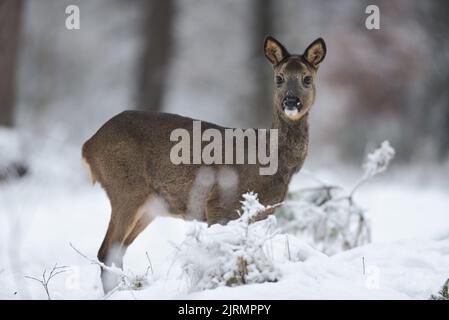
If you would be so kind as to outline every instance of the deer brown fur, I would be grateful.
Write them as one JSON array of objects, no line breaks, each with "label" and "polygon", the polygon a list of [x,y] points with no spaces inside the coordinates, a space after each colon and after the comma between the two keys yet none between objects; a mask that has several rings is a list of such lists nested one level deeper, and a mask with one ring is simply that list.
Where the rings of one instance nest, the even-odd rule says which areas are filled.
[{"label": "deer brown fur", "polygon": [[[286,196],[289,183],[293,175],[300,170],[306,157],[309,139],[308,114],[315,99],[315,80],[318,64],[324,59],[326,48],[323,40],[319,39],[313,42],[302,55],[291,55],[278,41],[271,37],[266,37],[264,49],[266,56],[273,66],[275,77],[272,129],[278,129],[278,171],[272,175],[259,175],[260,164],[229,165],[225,164],[198,165],[175,165],[170,160],[170,151],[174,144],[169,138],[172,131],[178,128],[184,128],[192,132],[192,119],[173,114],[132,111],[126,111],[114,117],[107,122],[83,145],[82,156],[89,169],[93,183],[98,181],[104,189],[110,201],[112,212],[106,235],[98,253],[98,259],[108,265],[114,264],[121,268],[125,250],[156,216],[168,214],[186,219],[194,219],[206,222],[210,225],[217,223],[225,223],[238,217],[237,210],[240,206],[241,194],[250,191],[258,193],[260,202],[265,205],[272,205],[282,202]],[[105,292],[111,290],[118,280],[102,269],[102,281]],[[226,128],[207,122],[202,122],[202,131],[212,127],[222,132]],[[260,219],[272,213],[269,209]]]}]

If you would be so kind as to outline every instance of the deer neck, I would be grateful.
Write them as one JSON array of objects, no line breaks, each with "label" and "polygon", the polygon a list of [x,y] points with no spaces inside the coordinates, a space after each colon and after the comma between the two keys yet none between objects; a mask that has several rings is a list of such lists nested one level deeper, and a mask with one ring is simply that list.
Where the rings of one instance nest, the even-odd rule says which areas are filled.
[{"label": "deer neck", "polygon": [[278,153],[279,165],[278,174],[289,180],[293,174],[300,170],[306,157],[308,149],[309,136],[308,113],[299,120],[295,122],[289,122],[284,119],[280,118],[277,112],[274,116],[271,129],[278,129]]}]

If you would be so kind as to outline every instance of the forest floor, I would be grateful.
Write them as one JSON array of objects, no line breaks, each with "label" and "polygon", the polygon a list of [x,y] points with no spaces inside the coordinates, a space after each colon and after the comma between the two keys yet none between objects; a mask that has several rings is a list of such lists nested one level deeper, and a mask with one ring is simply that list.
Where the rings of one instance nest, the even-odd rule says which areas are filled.
[{"label": "forest floor", "polygon": [[[449,275],[449,187],[440,181],[441,173],[437,168],[432,176],[426,173],[411,175],[417,169],[393,167],[390,172],[360,190],[356,199],[365,208],[372,225],[372,243],[328,257],[291,236],[291,249],[307,247],[310,255],[303,261],[290,261],[285,258],[285,239],[280,235],[273,239],[273,258],[281,274],[278,281],[192,292],[188,291],[188,282],[177,257],[177,248],[184,240],[193,223],[171,218],[158,218],[143,232],[129,249],[125,257],[125,271],[136,276],[147,273],[148,277],[143,289],[115,291],[108,299],[427,299],[439,290]],[[103,299],[98,267],[82,257],[71,247],[70,243],[87,256],[94,258],[106,230],[110,210],[108,201],[100,186],[91,187],[87,175],[79,162],[79,149],[61,146],[32,156],[32,175],[13,182],[0,184],[0,299],[46,299],[47,295],[41,284],[25,276],[40,278],[45,269],[49,273],[54,266],[66,266],[65,272],[57,275],[49,282],[49,292],[52,299]],[[316,171],[317,175],[329,181],[345,185],[353,180],[354,170],[342,170],[338,172]],[[301,185],[301,175],[293,180],[293,187]],[[152,267],[149,272],[148,256]]]}]

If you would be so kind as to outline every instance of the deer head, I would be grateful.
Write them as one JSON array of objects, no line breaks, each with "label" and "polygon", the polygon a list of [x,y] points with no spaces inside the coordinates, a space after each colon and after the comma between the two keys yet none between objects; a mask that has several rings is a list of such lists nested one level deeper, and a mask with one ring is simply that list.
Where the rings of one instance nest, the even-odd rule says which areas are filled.
[{"label": "deer head", "polygon": [[311,43],[302,55],[294,54],[290,54],[281,43],[269,35],[265,40],[264,47],[265,55],[273,66],[274,72],[274,112],[278,114],[280,119],[290,122],[295,122],[299,120],[308,113],[315,100],[315,79],[319,65],[323,60],[326,54],[326,46],[324,40],[320,38]]}]

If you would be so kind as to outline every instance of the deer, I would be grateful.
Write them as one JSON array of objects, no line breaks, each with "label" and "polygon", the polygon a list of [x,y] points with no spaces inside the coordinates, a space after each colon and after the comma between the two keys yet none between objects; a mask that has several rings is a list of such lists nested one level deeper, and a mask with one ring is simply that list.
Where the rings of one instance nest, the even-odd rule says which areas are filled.
[{"label": "deer", "polygon": [[[319,38],[312,42],[302,54],[290,54],[280,42],[271,36],[266,36],[264,43],[264,54],[272,66],[274,75],[272,119],[271,128],[278,131],[278,169],[273,175],[261,175],[258,170],[261,164],[172,164],[169,155],[174,142],[169,139],[171,133],[179,127],[191,132],[193,119],[174,114],[159,112],[125,111],[108,120],[82,147],[82,157],[93,183],[99,182],[110,201],[111,215],[105,236],[97,255],[99,261],[108,266],[123,268],[123,258],[127,249],[141,232],[158,216],[169,216],[206,222],[209,226],[217,223],[224,224],[239,217],[241,195],[251,191],[258,194],[260,202],[265,205],[278,204],[285,200],[291,179],[302,167],[308,152],[309,138],[309,126],[308,117],[315,100],[317,71],[327,52],[324,40]],[[103,267],[101,271],[101,280],[105,294],[118,285],[117,276]],[[226,128],[202,120],[202,131],[212,128],[223,132]],[[274,206],[256,217],[262,220],[274,212]]]}]

